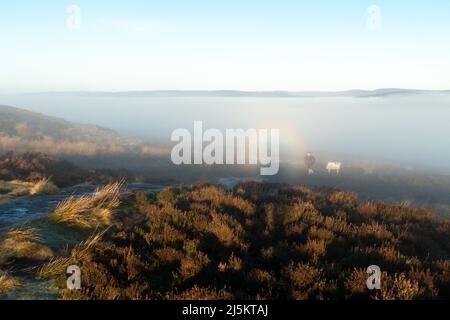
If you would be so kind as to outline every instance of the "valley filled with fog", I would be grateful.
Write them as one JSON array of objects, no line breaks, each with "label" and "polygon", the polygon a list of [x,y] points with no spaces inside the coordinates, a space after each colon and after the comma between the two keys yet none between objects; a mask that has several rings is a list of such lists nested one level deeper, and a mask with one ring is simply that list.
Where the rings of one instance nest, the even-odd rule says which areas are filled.
[{"label": "valley filled with fog", "polygon": [[409,169],[425,169],[440,173],[450,173],[450,150],[448,146],[450,111],[450,94],[440,93],[408,94],[374,97],[195,97],[146,97],[70,94],[38,94],[6,95],[1,97],[1,103],[62,118],[72,122],[93,124],[112,129],[124,134],[145,139],[166,147],[171,147],[170,134],[176,128],[185,128],[192,131],[194,120],[202,120],[205,128],[231,129],[270,128],[280,129],[281,161],[294,163],[302,161],[304,152],[310,151],[320,157],[322,161],[340,161],[347,162],[364,161],[368,163],[379,162]]}]

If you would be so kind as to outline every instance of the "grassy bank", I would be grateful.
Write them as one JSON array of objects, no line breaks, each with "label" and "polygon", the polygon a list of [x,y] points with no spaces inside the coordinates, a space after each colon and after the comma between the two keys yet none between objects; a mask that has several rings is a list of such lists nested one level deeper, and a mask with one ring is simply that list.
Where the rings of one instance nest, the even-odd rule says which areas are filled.
[{"label": "grassy bank", "polygon": [[37,182],[28,182],[16,180],[10,181],[0,181],[0,201],[4,201],[18,198],[27,196],[48,195],[53,195],[59,193],[59,188],[48,178],[38,180]]}]

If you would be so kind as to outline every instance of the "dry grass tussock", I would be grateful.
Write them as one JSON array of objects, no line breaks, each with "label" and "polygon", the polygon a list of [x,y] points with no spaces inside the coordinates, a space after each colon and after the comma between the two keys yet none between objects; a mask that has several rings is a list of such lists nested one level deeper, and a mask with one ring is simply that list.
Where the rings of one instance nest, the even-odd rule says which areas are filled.
[{"label": "dry grass tussock", "polygon": [[51,195],[58,194],[59,190],[57,186],[52,182],[50,178],[44,178],[34,183],[16,180],[8,181],[0,181],[0,189],[5,194],[13,198],[32,195]]},{"label": "dry grass tussock", "polygon": [[81,242],[74,247],[68,255],[56,257],[52,259],[46,264],[39,268],[37,274],[38,278],[48,278],[60,276],[65,274],[67,267],[73,264],[80,264],[86,258],[89,253],[102,238],[108,229],[104,229],[106,230],[100,232],[94,233],[86,240]]},{"label": "dry grass tussock", "polygon": [[51,220],[55,222],[65,224],[71,226],[89,229],[94,229],[98,227],[111,225],[113,214],[120,204],[120,195],[124,188],[124,181],[109,184],[102,188],[98,188],[94,194],[77,197],[72,196],[60,203],[50,217]]},{"label": "dry grass tussock", "polygon": [[18,279],[9,275],[7,272],[1,271],[0,272],[0,294],[5,294],[18,288],[22,287],[22,282]]},{"label": "dry grass tussock", "polygon": [[19,228],[17,229],[13,229],[5,234],[0,244],[0,260],[8,260],[16,258],[25,258],[35,260],[44,260],[53,257],[51,249],[42,244],[42,241],[36,229],[28,228]]},{"label": "dry grass tussock", "polygon": [[57,186],[49,179],[51,178],[44,178],[37,182],[30,190],[30,194],[33,195],[51,195],[58,194],[59,190]]}]

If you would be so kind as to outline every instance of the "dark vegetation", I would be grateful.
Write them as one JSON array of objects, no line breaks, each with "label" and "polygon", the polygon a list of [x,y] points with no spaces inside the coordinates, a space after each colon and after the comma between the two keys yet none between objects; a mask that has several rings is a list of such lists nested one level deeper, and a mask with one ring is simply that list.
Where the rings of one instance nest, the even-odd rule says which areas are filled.
[{"label": "dark vegetation", "polygon": [[14,154],[10,152],[0,156],[0,180],[10,181],[15,180],[34,182],[50,177],[55,184],[61,187],[70,186],[83,183],[90,181],[106,181],[108,177],[82,169],[66,161],[57,160],[39,152],[30,152],[22,154]]},{"label": "dark vegetation", "polygon": [[89,169],[75,165],[67,160],[61,159],[44,154],[40,152],[29,152],[16,154],[12,152],[8,152],[0,156],[0,181],[18,181],[35,183],[45,179],[49,179],[59,187],[66,187],[81,184],[97,184],[123,180],[130,182],[138,182],[169,183],[169,179],[146,178],[141,174],[125,169]]},{"label": "dark vegetation", "polygon": [[[356,191],[362,200],[369,200],[378,199],[388,203],[403,203],[413,207],[430,209],[439,216],[443,217],[450,218],[450,175],[443,173],[412,171],[403,170],[398,168],[390,167],[378,167],[370,173],[365,173],[362,167],[356,163],[352,166],[346,167],[342,174],[338,176],[322,171],[317,170],[315,175],[309,176],[303,173],[306,169],[295,167],[281,166],[279,175],[270,178],[270,182],[284,182],[294,184],[301,184],[313,188],[322,187],[324,186],[345,191]],[[321,167],[325,168],[325,164]]]},{"label": "dark vegetation", "polygon": [[[166,189],[156,194],[134,193],[121,198],[121,204],[107,216],[103,215],[96,218],[106,230],[103,234],[69,250],[42,268],[40,274],[57,276],[63,289],[66,281],[61,266],[74,263],[80,265],[83,276],[83,289],[78,291],[63,290],[64,299],[339,299],[450,299],[450,221],[436,221],[429,211],[379,202],[359,202],[356,194],[336,191],[314,192],[303,186],[247,182],[237,185],[232,192],[209,184]],[[376,264],[383,270],[382,290],[369,291],[366,287],[366,267]],[[74,202],[66,205],[71,215],[77,215]],[[84,217],[79,227],[90,228]],[[70,228],[76,228],[76,219],[70,219]],[[117,188],[109,188],[114,190],[112,199],[117,200]],[[61,209],[58,216],[63,218],[65,210]]]}]

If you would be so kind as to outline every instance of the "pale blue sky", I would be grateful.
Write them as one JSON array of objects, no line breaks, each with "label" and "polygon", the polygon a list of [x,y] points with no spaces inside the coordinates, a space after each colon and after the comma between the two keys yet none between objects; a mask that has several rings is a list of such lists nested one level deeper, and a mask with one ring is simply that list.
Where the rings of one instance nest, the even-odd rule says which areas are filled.
[{"label": "pale blue sky", "polygon": [[[0,93],[37,91],[98,90],[115,91],[128,90],[183,89],[294,90],[316,90],[373,89],[383,87],[396,87],[434,89],[450,89],[450,1],[365,1],[247,1],[243,0],[211,1],[88,1],[84,0],[64,1],[10,1],[0,0]],[[66,25],[68,6],[75,4],[81,9],[80,30],[69,30]],[[377,5],[381,10],[381,30],[370,30],[366,24],[368,17],[367,8],[371,5]]]}]

